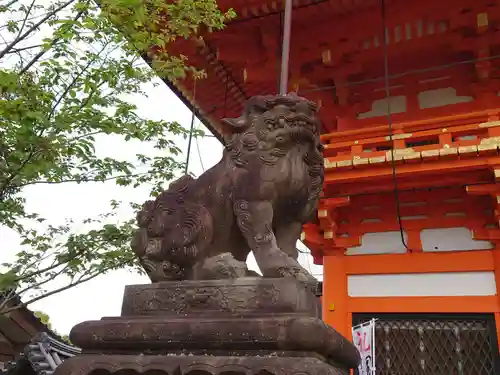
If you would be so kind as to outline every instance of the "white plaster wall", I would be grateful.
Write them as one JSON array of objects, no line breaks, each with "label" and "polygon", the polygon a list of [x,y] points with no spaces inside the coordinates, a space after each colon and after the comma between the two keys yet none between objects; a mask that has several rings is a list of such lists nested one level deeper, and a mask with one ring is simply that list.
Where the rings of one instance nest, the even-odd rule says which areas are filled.
[{"label": "white plaster wall", "polygon": [[414,274],[380,275],[348,275],[348,295],[352,297],[393,297],[416,296],[482,296],[495,295],[497,290],[493,272],[459,272],[455,273],[436,273]]},{"label": "white plaster wall", "polygon": [[[362,119],[380,116],[386,116],[387,114],[388,104],[387,106],[388,99],[385,98],[374,101],[370,111],[358,114],[358,119]],[[389,98],[391,113],[392,114],[402,113],[406,111],[406,96],[395,96]]]},{"label": "white plaster wall", "polygon": [[[450,228],[428,229],[423,230],[420,235],[421,237],[423,251],[432,252],[458,251],[481,250],[485,250],[493,248],[492,242],[486,241],[481,241],[472,239],[472,232],[466,227],[460,228]],[[391,231],[393,232],[372,233],[368,233],[362,236],[360,246],[347,248],[346,255],[388,254],[401,253],[407,252],[401,239],[401,235],[399,231]],[[407,236],[404,232],[405,243],[407,243]]]},{"label": "white plaster wall", "polygon": [[[419,92],[417,96],[420,109],[436,108],[436,107],[474,101],[473,97],[469,96],[458,96],[455,88],[449,87]],[[388,99],[384,98],[373,101],[372,106],[370,111],[358,114],[357,119],[363,119],[387,115],[387,105]],[[389,98],[391,114],[405,113],[407,108],[406,97],[402,95],[400,96],[393,96]]]},{"label": "white plaster wall", "polygon": [[422,231],[421,234],[422,247],[424,251],[454,251],[481,250],[493,248],[491,242],[487,241],[472,240],[472,232],[467,228],[461,227],[459,228],[427,229]]},{"label": "white plaster wall", "polygon": [[458,96],[456,93],[456,89],[450,87],[438,89],[425,91],[418,94],[419,107],[422,109],[440,107],[440,106],[449,105],[460,103],[469,102],[473,101],[473,97],[469,96]]},{"label": "white plaster wall", "polygon": [[[392,253],[404,253],[406,250],[402,242],[400,231],[395,231],[393,232],[369,233],[362,236],[361,241],[361,245],[357,247],[348,248],[346,252],[347,255],[377,254]],[[404,233],[405,242],[407,242],[407,235]]]}]

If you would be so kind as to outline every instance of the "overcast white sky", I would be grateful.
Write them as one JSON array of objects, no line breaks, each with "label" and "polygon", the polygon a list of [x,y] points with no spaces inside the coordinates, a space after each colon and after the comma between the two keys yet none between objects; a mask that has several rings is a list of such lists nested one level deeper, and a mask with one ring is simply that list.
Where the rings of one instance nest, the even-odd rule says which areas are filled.
[{"label": "overcast white sky", "polygon": [[[44,311],[50,316],[53,327],[61,334],[69,333],[71,327],[82,321],[120,314],[121,303],[124,286],[128,284],[149,283],[146,277],[124,271],[117,271],[97,278],[92,281],[38,302],[30,306],[31,309]],[[107,209],[110,199],[129,201],[145,201],[148,197],[148,189],[120,188],[111,183],[78,185],[74,184],[54,185],[39,185],[26,189],[24,193],[30,209],[49,219],[51,223],[59,223],[68,218],[80,219],[97,215]],[[190,125],[191,113],[165,84],[155,87],[148,85],[146,89],[150,99],[138,97],[133,100],[138,107],[140,115],[152,118],[179,122],[187,127]],[[98,150],[120,158],[153,151],[149,145],[124,143],[118,139],[108,137],[99,141],[97,145]],[[216,138],[206,137],[199,142],[200,153],[205,170],[220,161],[222,153],[222,146]],[[19,241],[15,233],[0,227],[1,262],[8,259],[19,250]],[[197,175],[203,172],[195,143],[193,143],[189,170]],[[313,265],[311,256],[301,255],[301,263],[315,274],[321,274],[323,268]],[[252,255],[248,261],[250,268],[257,269]],[[180,146],[186,151],[187,141],[183,141]],[[130,212],[124,212],[124,219],[128,219]]]}]

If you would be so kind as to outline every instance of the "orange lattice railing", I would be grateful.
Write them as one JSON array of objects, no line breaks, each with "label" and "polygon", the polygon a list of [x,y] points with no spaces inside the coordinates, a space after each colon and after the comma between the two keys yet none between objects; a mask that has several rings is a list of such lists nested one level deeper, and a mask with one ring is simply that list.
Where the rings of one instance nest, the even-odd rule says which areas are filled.
[{"label": "orange lattice railing", "polygon": [[324,135],[322,139],[325,144],[325,168],[330,169],[335,168],[358,167],[384,164],[392,160],[411,163],[430,160],[448,159],[486,155],[496,155],[500,144],[500,122],[497,116],[488,111],[458,116],[451,116],[422,121],[394,124],[392,140],[388,133],[388,127],[374,127],[369,129],[341,132]]}]

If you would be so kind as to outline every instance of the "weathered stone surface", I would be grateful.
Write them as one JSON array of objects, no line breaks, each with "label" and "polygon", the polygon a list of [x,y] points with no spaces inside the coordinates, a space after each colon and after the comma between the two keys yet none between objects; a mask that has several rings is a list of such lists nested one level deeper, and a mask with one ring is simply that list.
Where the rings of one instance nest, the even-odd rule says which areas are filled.
[{"label": "weathered stone surface", "polygon": [[262,315],[280,313],[290,313],[316,317],[320,315],[320,300],[301,284],[292,278],[266,278],[250,277],[231,280],[220,280],[166,282],[142,285],[132,285],[125,288],[122,310],[122,316],[133,316],[160,315],[166,317],[174,317],[183,316],[187,314],[192,317],[199,314],[205,316],[209,315],[218,316],[222,314],[253,315],[257,314]]},{"label": "weathered stone surface", "polygon": [[274,96],[258,96],[248,99],[241,117],[223,120],[226,142],[222,160],[196,179],[186,175],[174,182],[153,201],[146,202],[137,217],[139,228],[131,245],[153,282],[178,280],[231,279],[249,275],[243,263],[251,250],[264,277],[281,277],[292,276],[305,283],[315,284],[317,280],[299,264],[296,243],[300,236],[302,225],[313,217],[322,187],[324,176],[324,166],[316,104],[296,95]]},{"label": "weathered stone surface", "polygon": [[68,361],[57,369],[55,375],[101,375],[119,371],[121,375],[146,372],[150,375],[213,374],[229,375],[244,374],[269,375],[273,374],[328,375],[345,375],[359,363],[359,353],[351,343],[317,317],[319,309],[318,300],[306,287],[294,278],[240,278],[231,282],[219,280],[170,282],[126,287],[123,306],[123,316],[82,323],[74,327],[70,335],[72,342],[83,349],[82,355]]},{"label": "weathered stone surface", "polygon": [[123,375],[146,374],[153,375],[349,375],[349,370],[345,368],[332,366],[316,358],[305,358],[266,356],[239,357],[225,356],[192,356],[186,355],[180,356],[122,355],[111,355],[107,356],[97,355],[90,355],[70,358],[57,368],[55,375],[84,375],[88,374],[101,375],[116,373]]},{"label": "weathered stone surface", "polygon": [[310,317],[296,317],[284,315],[276,317],[254,318],[227,318],[217,319],[183,318],[164,320],[160,318],[139,318],[131,319],[119,318],[85,322],[74,327],[70,336],[73,343],[84,349],[111,352],[116,349],[139,353],[148,350],[152,353],[164,354],[177,350],[206,350],[207,354],[211,351],[232,350],[246,353],[263,349],[273,351],[295,351],[316,353],[330,361],[344,363],[350,366],[355,366],[358,360],[358,352],[344,337],[319,319]]},{"label": "weathered stone surface", "polygon": [[70,335],[72,342],[83,349],[85,353],[125,353],[134,354],[145,353],[162,355],[189,352],[198,354],[244,356],[254,353],[265,355],[273,353],[278,356],[310,356],[323,358],[330,363],[340,363],[347,367],[355,367],[359,358],[358,352],[351,343],[318,318],[319,300],[301,283],[293,278],[249,278],[234,279],[231,283],[221,280],[167,282],[126,287],[121,317],[84,322],[74,327]]}]

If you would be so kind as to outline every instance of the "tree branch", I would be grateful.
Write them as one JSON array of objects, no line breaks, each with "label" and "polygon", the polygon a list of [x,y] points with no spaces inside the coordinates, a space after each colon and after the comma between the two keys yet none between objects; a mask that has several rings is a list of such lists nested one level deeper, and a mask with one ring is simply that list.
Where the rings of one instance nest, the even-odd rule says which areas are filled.
[{"label": "tree branch", "polygon": [[[14,179],[26,166],[32,159],[36,152],[36,146],[31,151],[27,157],[21,164],[17,170],[10,175],[0,187],[0,201],[3,201],[5,191],[8,187],[8,186]],[[48,117],[50,119],[54,114],[57,107],[65,96],[67,95],[71,88],[76,82],[84,73],[96,59],[89,61],[86,65],[74,78],[70,84],[68,84],[64,91],[54,105]],[[108,44],[105,44],[101,50],[98,55],[104,51]],[[45,129],[42,129],[38,137],[42,136]],[[70,1],[76,1],[72,0]]]},{"label": "tree branch", "polygon": [[36,265],[38,263],[40,263],[45,260],[52,256],[54,256],[54,254],[49,252],[49,253],[37,259],[31,263],[26,265],[23,267],[25,271],[29,270],[30,269]]},{"label": "tree branch", "polygon": [[27,11],[26,12],[25,16],[23,19],[22,24],[20,28],[17,36],[16,39],[19,39],[25,26],[30,14],[35,2],[35,0],[33,0],[30,5]]},{"label": "tree branch", "polygon": [[73,255],[67,258],[63,261],[56,262],[51,265],[39,270],[35,271],[23,276],[18,277],[13,281],[16,282],[21,282],[26,279],[33,277],[52,270],[78,257],[83,254],[84,250],[80,250]]},{"label": "tree branch", "polygon": [[39,45],[34,45],[20,48],[16,49],[13,49],[9,52],[6,54],[12,54],[17,53],[28,50],[41,47],[45,45],[43,44],[37,44]]},{"label": "tree branch", "polygon": [[69,85],[67,85],[65,89],[58,99],[57,100],[52,109],[48,117],[49,119],[52,117],[56,110],[58,106],[71,89],[75,84],[79,78],[83,75],[96,60],[99,55],[104,51],[108,44],[107,42],[98,53],[96,57],[88,62],[81,71],[77,73]]},{"label": "tree branch", "polygon": [[70,179],[58,181],[35,181],[27,183],[21,184],[15,186],[16,188],[20,188],[28,186],[43,184],[54,184],[54,185],[58,184],[75,182],[77,183],[86,182],[84,183],[91,182],[103,182],[127,177],[128,178],[138,177],[150,174],[150,172],[144,172],[140,173],[128,175],[124,175],[112,176],[102,179]]},{"label": "tree branch", "polygon": [[[98,130],[100,131],[96,131],[85,134],[82,134],[74,137],[68,140],[69,143],[83,139],[89,137],[100,134],[104,134],[106,133],[102,130]],[[79,107],[80,111],[85,105]],[[92,93],[92,92],[88,95],[90,96]]]},{"label": "tree branch", "polygon": [[2,296],[2,300],[0,304],[0,313],[4,307],[17,295],[15,292],[15,288],[10,288],[7,293],[7,294]]},{"label": "tree branch", "polygon": [[[29,63],[20,70],[19,74],[20,76],[22,75],[32,67],[41,57],[61,39],[59,36],[51,41],[50,46],[49,48],[41,51],[35,55]],[[78,20],[83,14],[83,11],[79,11],[73,19],[74,22]]]},{"label": "tree branch", "polygon": [[11,0],[9,3],[4,6],[2,7],[7,10],[8,8],[18,2],[20,0]]},{"label": "tree branch", "polygon": [[[49,278],[46,278],[46,279],[32,285],[27,286],[16,293],[16,294],[21,295],[25,293],[31,289],[34,289],[43,285],[50,281],[54,280],[57,276],[59,276],[64,273],[68,268],[69,270],[69,266],[67,263],[64,267]],[[0,310],[1,312],[1,308],[0,306]]]},{"label": "tree branch", "polygon": [[6,314],[10,312],[14,311],[27,306],[42,299],[46,298],[61,292],[69,289],[73,287],[91,280],[102,274],[103,274],[107,271],[99,271],[85,278],[81,278],[76,281],[64,286],[31,299],[26,302],[21,303],[16,306],[2,310],[0,310],[0,314]]},{"label": "tree branch", "polygon": [[4,57],[7,53],[13,49],[15,45],[23,40],[32,33],[45,22],[75,1],[76,0],[69,0],[53,10],[47,14],[41,19],[36,23],[29,28],[24,34],[20,35],[13,40],[5,49],[0,52],[0,59]]}]

